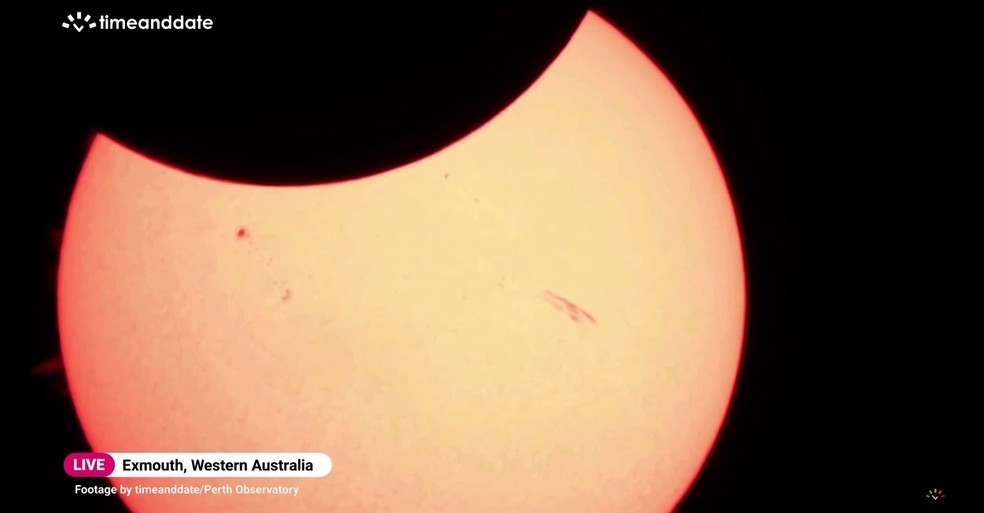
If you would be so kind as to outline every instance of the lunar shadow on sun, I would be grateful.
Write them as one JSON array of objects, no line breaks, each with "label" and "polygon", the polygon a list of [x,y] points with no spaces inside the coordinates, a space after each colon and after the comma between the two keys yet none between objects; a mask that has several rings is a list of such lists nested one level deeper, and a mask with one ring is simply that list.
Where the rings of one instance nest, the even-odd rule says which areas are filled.
[{"label": "lunar shadow on sun", "polygon": [[[169,90],[168,98],[149,98],[138,90],[122,90],[104,82],[108,77],[92,76],[92,101],[101,106],[98,125],[91,128],[158,162],[199,176],[237,183],[276,186],[296,186],[342,182],[388,172],[438,152],[482,127],[517,99],[537,81],[569,41],[588,9],[578,1],[566,6],[533,5],[522,8],[493,8],[458,23],[422,9],[387,15],[376,13],[348,13],[345,29],[306,34],[302,30],[276,40],[252,40],[236,55],[213,55],[217,48],[195,48],[202,64],[188,63],[184,74],[199,77],[196,81],[181,81],[160,74],[151,64],[158,49],[143,48],[149,54],[133,60],[129,73],[133,81],[150,80]],[[353,58],[348,47],[362,42],[360,58]],[[278,99],[253,102],[245,109],[238,98]],[[130,105],[159,104],[155,109],[132,109]],[[188,117],[187,106],[208,105]],[[312,52],[320,55],[315,66],[309,58]],[[140,43],[124,51],[140,51]]]}]

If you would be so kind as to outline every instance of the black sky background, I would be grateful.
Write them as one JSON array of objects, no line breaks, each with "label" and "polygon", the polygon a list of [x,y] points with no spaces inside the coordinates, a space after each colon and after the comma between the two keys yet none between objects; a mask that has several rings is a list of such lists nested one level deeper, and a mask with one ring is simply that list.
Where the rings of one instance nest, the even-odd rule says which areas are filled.
[{"label": "black sky background", "polygon": [[[28,46],[29,171],[35,200],[29,214],[32,289],[28,336],[16,365],[21,374],[57,351],[57,325],[49,270],[56,260],[47,235],[62,224],[74,181],[92,135],[102,130],[156,159],[222,178],[266,184],[319,183],[365,176],[431,154],[479,126],[521,94],[561,50],[589,6],[618,27],[656,61],[694,109],[717,152],[734,198],[745,249],[749,302],[745,347],[734,399],[718,443],[678,512],[793,510],[826,506],[865,511],[965,510],[979,488],[967,484],[967,433],[966,352],[981,336],[972,316],[976,221],[970,205],[980,155],[969,136],[980,131],[980,116],[971,112],[970,74],[981,59],[971,51],[972,16],[946,8],[836,9],[824,6],[754,7],[697,2],[671,7],[628,1],[507,6],[485,3],[459,7],[334,7],[329,11],[278,3],[261,8],[181,6],[110,8],[93,3],[38,6],[32,13]],[[88,511],[124,511],[117,501],[74,496],[60,465],[67,453],[88,450],[69,400],[34,377],[26,386],[29,408],[18,420],[28,428],[32,463],[30,479],[44,505],[78,505]],[[79,10],[129,17],[201,14],[214,20],[214,30],[188,33],[63,30],[64,15]],[[932,487],[943,488],[948,498],[933,503],[922,496]]]}]

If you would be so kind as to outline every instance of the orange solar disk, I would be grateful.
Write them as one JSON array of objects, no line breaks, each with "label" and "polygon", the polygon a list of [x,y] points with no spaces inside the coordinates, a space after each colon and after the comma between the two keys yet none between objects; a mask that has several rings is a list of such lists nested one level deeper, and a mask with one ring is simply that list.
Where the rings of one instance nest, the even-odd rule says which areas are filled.
[{"label": "orange solar disk", "polygon": [[[624,36],[598,16],[589,12],[563,52],[525,93],[486,125],[430,157],[363,180],[302,187],[265,187],[211,180],[163,165],[100,135],[94,140],[73,194],[64,238],[59,279],[59,316],[66,373],[81,422],[95,452],[325,452],[334,466],[327,478],[290,481],[301,489],[297,496],[132,496],[123,500],[137,513],[180,511],[253,512],[647,513],[671,510],[695,477],[719,430],[731,395],[741,350],[745,302],[742,252],[732,204],[714,153],[689,107],[658,68]],[[138,480],[142,484],[219,480]]]}]

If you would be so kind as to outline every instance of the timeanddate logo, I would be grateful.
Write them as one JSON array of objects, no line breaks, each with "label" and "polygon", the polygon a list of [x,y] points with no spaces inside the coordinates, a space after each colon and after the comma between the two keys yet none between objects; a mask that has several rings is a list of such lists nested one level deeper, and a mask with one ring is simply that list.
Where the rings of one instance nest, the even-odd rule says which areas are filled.
[{"label": "timeanddate logo", "polygon": [[78,11],[68,14],[61,24],[62,28],[80,33],[86,30],[149,30],[182,31],[213,30],[214,23],[212,19],[201,15],[186,16],[182,15],[177,16],[169,15],[165,17],[146,18],[121,17],[105,14],[95,16]]}]

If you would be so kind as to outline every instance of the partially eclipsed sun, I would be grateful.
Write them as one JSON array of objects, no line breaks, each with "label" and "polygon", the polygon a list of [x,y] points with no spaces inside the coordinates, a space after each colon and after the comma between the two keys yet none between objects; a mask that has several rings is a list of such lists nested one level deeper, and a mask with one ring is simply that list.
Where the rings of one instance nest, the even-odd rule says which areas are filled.
[{"label": "partially eclipsed sun", "polygon": [[[70,205],[59,273],[59,318],[67,377],[82,425],[95,452],[325,452],[334,468],[326,478],[291,481],[299,496],[137,496],[124,498],[132,511],[494,513],[655,512],[671,510],[695,477],[714,440],[729,402],[740,356],[744,316],[744,277],[739,235],[729,194],[715,156],[693,114],[663,74],[617,30],[590,12],[562,53],[519,99],[480,129],[426,159],[366,179],[327,185],[276,188],[215,181],[167,167],[100,135],[94,140]],[[243,480],[186,480],[181,483],[239,483]]]}]

